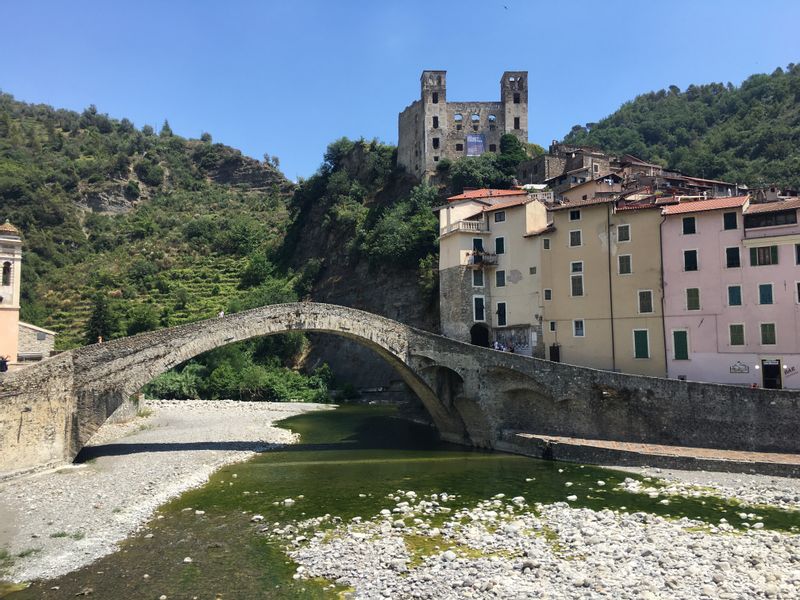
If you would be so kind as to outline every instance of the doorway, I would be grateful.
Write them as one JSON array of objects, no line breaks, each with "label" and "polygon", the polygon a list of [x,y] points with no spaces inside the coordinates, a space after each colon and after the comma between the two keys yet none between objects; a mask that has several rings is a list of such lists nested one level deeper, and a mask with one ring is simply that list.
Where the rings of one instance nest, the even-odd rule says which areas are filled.
[{"label": "doorway", "polygon": [[489,328],[483,324],[474,324],[470,330],[471,344],[483,347],[489,347]]},{"label": "doorway", "polygon": [[762,382],[762,387],[766,389],[782,389],[781,359],[765,359],[761,360]]}]

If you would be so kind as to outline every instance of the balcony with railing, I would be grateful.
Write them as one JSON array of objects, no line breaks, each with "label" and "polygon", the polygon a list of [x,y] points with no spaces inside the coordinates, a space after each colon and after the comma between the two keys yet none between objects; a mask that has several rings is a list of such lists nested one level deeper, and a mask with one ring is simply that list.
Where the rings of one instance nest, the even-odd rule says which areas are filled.
[{"label": "balcony with railing", "polygon": [[477,251],[467,252],[467,266],[474,269],[479,269],[487,267],[495,267],[498,263],[498,258],[496,253]]},{"label": "balcony with railing", "polygon": [[441,235],[444,235],[455,232],[482,233],[488,232],[488,226],[484,220],[461,220],[446,226],[441,231]]},{"label": "balcony with railing", "polygon": [[554,192],[550,191],[543,191],[541,192],[529,192],[528,196],[528,200],[531,201],[537,200],[546,204],[552,204],[554,201]]}]

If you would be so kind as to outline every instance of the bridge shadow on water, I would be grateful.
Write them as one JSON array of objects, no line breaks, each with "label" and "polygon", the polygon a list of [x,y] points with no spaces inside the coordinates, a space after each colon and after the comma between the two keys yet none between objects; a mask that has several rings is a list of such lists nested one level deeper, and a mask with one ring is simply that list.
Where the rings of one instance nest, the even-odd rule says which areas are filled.
[{"label": "bridge shadow on water", "polygon": [[467,447],[440,441],[436,430],[431,426],[402,419],[378,409],[374,416],[364,415],[362,410],[355,414],[346,408],[333,411],[314,412],[288,418],[277,424],[301,435],[301,444],[272,444],[259,440],[179,442],[119,442],[84,447],[76,457],[73,463],[81,464],[98,458],[139,454],[154,454],[163,452],[198,451],[244,451],[257,453],[356,450],[449,450],[470,451]]}]

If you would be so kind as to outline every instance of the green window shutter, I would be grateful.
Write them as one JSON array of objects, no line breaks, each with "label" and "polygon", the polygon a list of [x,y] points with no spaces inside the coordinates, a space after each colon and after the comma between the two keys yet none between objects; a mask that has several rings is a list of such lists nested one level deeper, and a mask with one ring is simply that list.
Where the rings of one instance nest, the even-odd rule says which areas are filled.
[{"label": "green window shutter", "polygon": [[688,332],[684,331],[673,331],[673,342],[674,360],[688,360]]},{"label": "green window shutter", "polygon": [[635,358],[649,358],[648,330],[636,330],[634,333],[634,344]]},{"label": "green window shutter", "polygon": [[728,289],[728,302],[729,306],[741,306],[742,302],[741,293],[741,286],[730,286]]},{"label": "green window shutter", "polygon": [[776,246],[771,246],[770,249],[771,264],[776,265],[774,264],[778,264],[778,247]]},{"label": "green window shutter", "polygon": [[750,250],[750,262],[751,266],[756,266],[758,265],[757,254],[757,250],[755,247],[751,247]]}]

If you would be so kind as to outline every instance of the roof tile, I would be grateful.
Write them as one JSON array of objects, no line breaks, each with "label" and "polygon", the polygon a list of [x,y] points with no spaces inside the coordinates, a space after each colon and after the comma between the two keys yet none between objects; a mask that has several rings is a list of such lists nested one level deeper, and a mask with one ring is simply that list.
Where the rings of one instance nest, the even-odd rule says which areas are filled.
[{"label": "roof tile", "polygon": [[682,214],[740,207],[744,206],[749,200],[749,196],[737,196],[733,197],[712,198],[700,200],[690,200],[682,201],[677,204],[665,206],[662,214],[667,215]]}]

